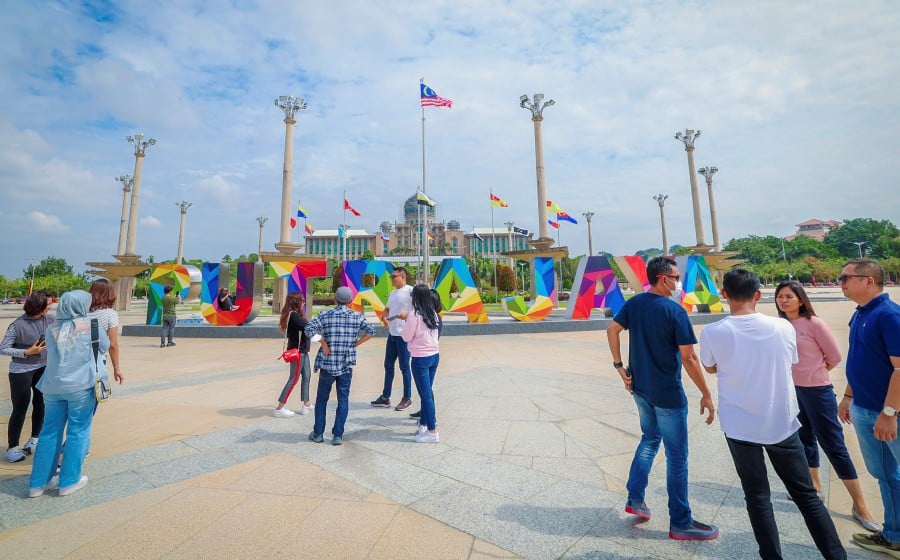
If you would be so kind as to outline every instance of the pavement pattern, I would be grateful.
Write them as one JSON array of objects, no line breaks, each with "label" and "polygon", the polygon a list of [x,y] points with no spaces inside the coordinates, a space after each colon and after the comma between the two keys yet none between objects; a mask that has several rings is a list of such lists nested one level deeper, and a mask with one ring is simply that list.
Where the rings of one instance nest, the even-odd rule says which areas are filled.
[{"label": "pavement pattern", "polygon": [[[276,558],[281,557],[487,559],[759,558],[737,477],[717,421],[707,427],[699,413],[698,393],[684,376],[690,405],[690,499],[695,519],[720,526],[722,536],[711,542],[675,542],[668,538],[664,455],[660,453],[650,479],[647,499],[653,518],[643,523],[624,513],[625,481],[639,432],[636,408],[613,370],[603,331],[444,338],[435,386],[441,443],[414,444],[415,421],[404,412],[369,406],[383,384],[383,337],[362,345],[351,392],[351,410],[342,447],[329,445],[335,400],[330,404],[325,444],[308,442],[312,414],[283,419],[270,417],[275,400],[287,376],[287,366],[274,360],[281,352],[280,340],[179,339],[177,347],[159,348],[156,338],[121,337],[122,362],[127,381],[97,413],[85,472],[91,480],[85,489],[67,497],[25,498],[31,461],[0,464],[0,558]],[[785,558],[819,558],[801,516],[770,469],[774,505]],[[850,543],[850,534],[862,531],[851,519],[849,497],[823,464],[825,499],[851,558],[882,558]],[[854,305],[846,300],[815,303],[846,351],[847,325]],[[873,513],[883,515],[877,485],[865,472],[852,429],[844,431]],[[8,386],[0,388],[0,430],[4,430],[10,410]],[[20,312],[0,310],[0,329]],[[833,371],[836,388],[844,388],[843,368]],[[122,323],[141,321],[139,311],[123,314]],[[299,385],[290,398],[289,407],[300,409]],[[398,401],[402,391],[398,373],[391,401]]]}]

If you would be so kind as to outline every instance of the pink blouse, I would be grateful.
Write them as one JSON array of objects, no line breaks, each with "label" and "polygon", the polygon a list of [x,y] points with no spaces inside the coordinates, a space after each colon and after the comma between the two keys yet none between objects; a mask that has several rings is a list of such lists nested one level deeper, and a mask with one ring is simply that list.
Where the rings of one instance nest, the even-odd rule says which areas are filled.
[{"label": "pink blouse", "polygon": [[799,361],[792,368],[793,378],[795,386],[806,387],[814,387],[831,385],[830,375],[826,365],[836,366],[842,359],[837,341],[825,322],[815,315],[808,319],[803,317],[790,321],[796,330]]}]

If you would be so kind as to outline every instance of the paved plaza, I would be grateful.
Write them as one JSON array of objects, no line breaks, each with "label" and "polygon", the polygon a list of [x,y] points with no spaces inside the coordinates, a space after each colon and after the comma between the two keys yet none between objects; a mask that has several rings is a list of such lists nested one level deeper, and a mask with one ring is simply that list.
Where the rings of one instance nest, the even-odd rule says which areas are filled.
[{"label": "paved plaza", "polygon": [[[403,412],[369,406],[382,387],[384,337],[362,345],[351,392],[351,411],[342,447],[329,445],[335,398],[331,399],[325,444],[309,443],[312,415],[277,420],[270,415],[288,368],[276,360],[282,345],[278,339],[177,339],[178,346],[161,349],[155,338],[121,337],[121,361],[128,380],[97,413],[85,472],[91,479],[86,489],[64,499],[51,492],[37,499],[25,499],[31,460],[0,464],[0,559],[55,558],[382,558],[489,559],[758,558],[741,491],[718,421],[706,427],[698,410],[698,393],[684,376],[690,404],[690,498],[696,519],[721,526],[721,538],[710,542],[678,542],[669,540],[663,452],[651,476],[647,500],[655,515],[643,524],[624,513],[625,481],[639,433],[635,406],[612,367],[604,331],[444,337],[435,388],[441,444],[414,444],[415,422]],[[773,478],[773,500],[786,559],[819,558],[800,515],[778,480]],[[850,497],[823,464],[826,501],[851,558],[884,558],[851,544],[849,535],[862,530],[850,519]],[[847,321],[855,306],[832,291],[813,301],[846,351]],[[876,485],[864,469],[853,430],[845,431],[873,514],[883,514]],[[8,385],[0,383],[0,421],[3,434],[10,410]],[[17,306],[0,308],[0,329],[21,312]],[[123,324],[142,322],[140,311],[122,314]],[[845,386],[842,366],[832,372],[838,390]],[[287,406],[298,410],[301,397],[297,386]],[[760,310],[774,315],[774,305],[766,302]],[[398,374],[392,400],[401,394]]]}]

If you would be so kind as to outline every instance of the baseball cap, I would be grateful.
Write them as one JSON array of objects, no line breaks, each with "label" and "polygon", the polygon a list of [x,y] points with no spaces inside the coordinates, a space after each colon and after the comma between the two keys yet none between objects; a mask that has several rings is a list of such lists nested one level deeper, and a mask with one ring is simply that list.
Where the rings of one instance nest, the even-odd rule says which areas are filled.
[{"label": "baseball cap", "polygon": [[340,286],[336,291],[334,297],[336,302],[340,304],[347,304],[351,302],[353,298],[353,294],[349,287],[345,286]]}]

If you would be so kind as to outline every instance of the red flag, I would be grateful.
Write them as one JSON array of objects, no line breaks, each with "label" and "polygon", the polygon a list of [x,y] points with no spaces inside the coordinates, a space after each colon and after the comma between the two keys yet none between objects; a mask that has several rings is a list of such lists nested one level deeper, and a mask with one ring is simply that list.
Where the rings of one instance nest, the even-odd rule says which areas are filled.
[{"label": "red flag", "polygon": [[344,203],[344,209],[350,211],[353,215],[358,217],[361,216],[361,213],[352,207],[349,202],[347,198],[345,196]]},{"label": "red flag", "polygon": [[290,220],[290,225],[291,229],[295,228],[297,223],[295,219],[295,218],[292,217]]}]

